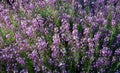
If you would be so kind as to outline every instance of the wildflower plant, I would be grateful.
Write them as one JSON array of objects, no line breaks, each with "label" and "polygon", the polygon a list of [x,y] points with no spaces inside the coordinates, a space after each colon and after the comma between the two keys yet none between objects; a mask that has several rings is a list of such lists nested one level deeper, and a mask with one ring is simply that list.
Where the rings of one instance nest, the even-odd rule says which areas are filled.
[{"label": "wildflower plant", "polygon": [[9,3],[12,3],[10,4],[6,4],[6,2],[2,1],[0,3],[0,73],[120,73],[120,1],[118,0],[33,0],[15,0]]}]

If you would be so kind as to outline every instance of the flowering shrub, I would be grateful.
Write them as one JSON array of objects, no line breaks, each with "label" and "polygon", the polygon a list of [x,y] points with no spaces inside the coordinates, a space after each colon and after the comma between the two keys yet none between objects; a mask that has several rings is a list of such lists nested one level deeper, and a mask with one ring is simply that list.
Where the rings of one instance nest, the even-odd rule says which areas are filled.
[{"label": "flowering shrub", "polygon": [[70,0],[33,0],[16,0],[12,1],[11,4],[6,4],[6,2],[2,1],[0,3],[0,73],[120,73],[120,1],[118,0]]}]

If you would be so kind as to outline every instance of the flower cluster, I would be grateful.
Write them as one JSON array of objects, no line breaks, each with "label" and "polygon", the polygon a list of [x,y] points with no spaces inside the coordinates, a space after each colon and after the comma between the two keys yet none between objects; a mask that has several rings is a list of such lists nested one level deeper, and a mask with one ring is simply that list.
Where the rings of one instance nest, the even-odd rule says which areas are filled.
[{"label": "flower cluster", "polygon": [[56,73],[120,73],[120,1],[118,0],[33,0],[14,0],[11,4],[7,4],[3,1],[0,2],[0,73]]}]

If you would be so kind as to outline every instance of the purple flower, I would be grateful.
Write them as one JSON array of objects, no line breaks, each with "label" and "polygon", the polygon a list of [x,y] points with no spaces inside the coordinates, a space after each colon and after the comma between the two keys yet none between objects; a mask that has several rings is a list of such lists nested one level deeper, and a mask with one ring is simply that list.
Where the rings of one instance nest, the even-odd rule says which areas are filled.
[{"label": "purple flower", "polygon": [[57,46],[59,46],[60,42],[60,39],[59,34],[54,34],[53,39],[53,44]]},{"label": "purple flower", "polygon": [[110,48],[106,47],[102,47],[104,48],[100,50],[100,56],[110,57],[112,54],[112,50],[111,52]]},{"label": "purple flower", "polygon": [[[107,71],[108,73],[113,70],[111,66],[118,63],[120,59],[119,57],[120,55],[120,44],[119,23],[120,11],[119,0],[65,0],[46,0],[48,1],[42,0],[15,0],[15,2],[10,5],[0,4],[0,59],[0,72],[6,72],[11,73],[13,72],[28,73],[28,67],[27,64],[29,59],[32,60],[32,64],[30,68],[29,69],[34,68],[34,72],[37,73],[41,72],[46,73],[55,73],[53,72],[57,73],[61,72],[66,73],[70,72],[69,70],[70,68],[73,72],[79,70],[80,73],[87,73],[85,72],[89,70],[89,72],[93,73],[97,71],[98,72],[103,73]],[[74,6],[70,5],[74,1]],[[72,67],[76,67],[76,69],[72,69]],[[60,26],[56,25],[60,23]],[[52,10],[48,10],[52,8]],[[4,2],[3,0],[1,1]],[[85,63],[88,62],[87,64]],[[49,66],[54,66],[52,67]]]},{"label": "purple flower", "polygon": [[105,18],[103,21],[103,25],[107,25],[108,22]]},{"label": "purple flower", "polygon": [[57,46],[52,46],[52,51],[53,49],[52,56],[54,58],[55,58],[59,56],[60,50],[58,49],[61,49]]},{"label": "purple flower", "polygon": [[58,27],[55,27],[54,29],[54,33],[58,33],[59,31]]},{"label": "purple flower", "polygon": [[26,69],[24,69],[19,72],[21,73],[28,73],[28,70]]},{"label": "purple flower", "polygon": [[8,33],[6,36],[7,39],[10,39],[11,37],[10,33],[9,35]]},{"label": "purple flower", "polygon": [[109,37],[105,37],[104,40],[102,47],[103,46],[104,47],[108,45],[110,37],[109,39]]},{"label": "purple flower", "polygon": [[116,49],[115,51],[115,55],[116,55],[120,56],[120,49]]},{"label": "purple flower", "polygon": [[110,0],[111,3],[115,3],[119,0]]},{"label": "purple flower", "polygon": [[35,50],[34,49],[30,55],[29,53],[29,57],[33,60],[36,60],[38,57],[38,52]]},{"label": "purple flower", "polygon": [[116,25],[116,21],[114,20],[111,21],[112,26],[115,26]]},{"label": "purple flower", "polygon": [[84,33],[84,35],[88,36],[90,32],[90,29],[89,28],[85,28]]},{"label": "purple flower", "polygon": [[20,40],[18,41],[22,40],[22,35],[19,33],[15,33],[15,37],[17,41]]},{"label": "purple flower", "polygon": [[5,22],[8,27],[11,25],[10,17],[9,16],[5,16],[4,18]]},{"label": "purple flower", "polygon": [[4,8],[4,4],[0,4],[0,10],[1,12]]},{"label": "purple flower", "polygon": [[89,23],[92,23],[93,21],[93,17],[87,17]]},{"label": "purple flower", "polygon": [[68,32],[70,28],[70,24],[68,23],[67,19],[64,19],[64,18],[60,21],[62,22],[62,26],[60,27],[61,31],[65,31]]},{"label": "purple flower", "polygon": [[89,43],[89,48],[94,48],[95,44],[92,42]]},{"label": "purple flower", "polygon": [[37,43],[36,44],[39,49],[39,50],[43,50],[47,47],[47,43],[41,38],[39,38]]},{"label": "purple flower", "polygon": [[[99,57],[95,65],[96,66],[94,67],[101,68],[105,66],[109,66],[110,65],[110,61],[108,60],[106,59],[108,58],[100,57]],[[99,70],[100,70],[100,69],[99,68]]]},{"label": "purple flower", "polygon": [[33,25],[35,28],[39,28],[39,24],[37,20],[38,19],[33,19],[32,21]]},{"label": "purple flower", "polygon": [[98,3],[103,3],[105,1],[103,0],[97,0]]},{"label": "purple flower", "polygon": [[22,65],[25,65],[25,60],[23,58],[19,57],[15,59],[17,60],[17,62]]},{"label": "purple flower", "polygon": [[99,41],[101,36],[101,32],[97,32],[94,36],[94,41],[97,42]]},{"label": "purple flower", "polygon": [[34,35],[34,31],[35,31],[33,27],[31,26],[29,27],[28,27],[26,31],[27,35],[29,35],[31,37],[35,36]]},{"label": "purple flower", "polygon": [[75,28],[72,32],[73,38],[74,40],[78,40],[78,30],[76,29]]},{"label": "purple flower", "polygon": [[37,65],[36,64],[34,69],[37,73],[38,72],[40,71],[40,67]]},{"label": "purple flower", "polygon": [[98,58],[98,59],[95,65],[97,67],[102,66],[104,63],[104,58]]}]

